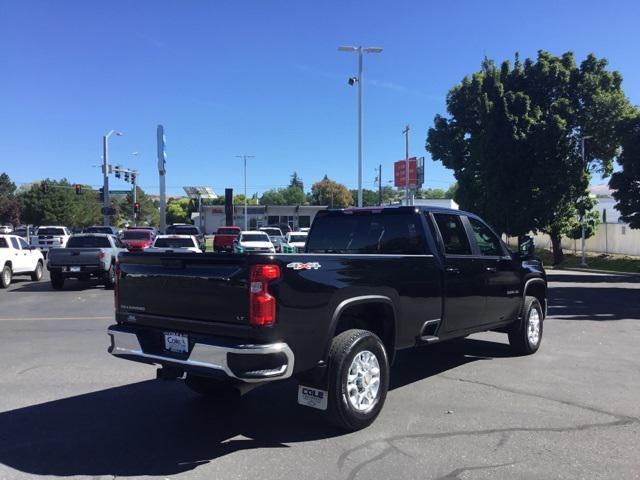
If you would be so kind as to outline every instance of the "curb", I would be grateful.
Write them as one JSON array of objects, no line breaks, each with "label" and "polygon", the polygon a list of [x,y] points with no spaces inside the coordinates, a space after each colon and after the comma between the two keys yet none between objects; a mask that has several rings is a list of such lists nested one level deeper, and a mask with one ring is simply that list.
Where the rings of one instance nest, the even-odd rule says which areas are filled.
[{"label": "curb", "polygon": [[554,271],[555,270],[576,271],[589,273],[612,274],[640,278],[640,273],[630,272],[624,272],[608,270],[602,270],[586,268],[570,267],[554,267]]}]

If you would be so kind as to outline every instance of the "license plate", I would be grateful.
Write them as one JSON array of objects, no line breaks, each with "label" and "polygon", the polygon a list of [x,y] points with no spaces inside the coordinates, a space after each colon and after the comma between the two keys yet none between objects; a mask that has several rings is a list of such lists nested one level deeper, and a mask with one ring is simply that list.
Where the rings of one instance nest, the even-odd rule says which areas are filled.
[{"label": "license plate", "polygon": [[188,336],[184,334],[169,332],[165,332],[164,334],[165,350],[175,353],[188,353]]},{"label": "license plate", "polygon": [[298,403],[301,405],[322,410],[326,410],[328,405],[328,391],[317,389],[307,386],[299,385],[298,392]]},{"label": "license plate", "polygon": [[81,270],[81,268],[77,266],[71,266],[73,267],[69,267],[69,271],[72,272],[80,272]]}]

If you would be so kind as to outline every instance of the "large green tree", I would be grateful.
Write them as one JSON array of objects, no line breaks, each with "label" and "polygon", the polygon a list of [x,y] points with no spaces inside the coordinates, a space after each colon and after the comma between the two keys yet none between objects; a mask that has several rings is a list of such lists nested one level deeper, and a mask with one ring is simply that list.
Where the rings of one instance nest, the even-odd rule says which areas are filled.
[{"label": "large green tree", "polygon": [[21,218],[21,212],[22,208],[20,202],[15,196],[16,186],[14,182],[12,182],[8,174],[2,173],[0,176],[0,224],[6,224],[19,225]]},{"label": "large green tree", "polygon": [[[379,206],[379,200],[379,193],[377,190],[363,189],[362,194],[363,192],[363,207]],[[352,189],[350,191],[352,199],[350,203],[354,205],[357,204],[358,190]]]},{"label": "large green tree", "polygon": [[11,181],[9,175],[3,172],[0,176],[0,197],[9,197],[14,195],[16,191],[16,187],[15,183]]},{"label": "large green tree", "polygon": [[34,184],[28,189],[20,192],[17,196],[23,206],[22,217],[23,222],[36,225],[56,224],[72,227],[82,227],[101,222],[102,217],[100,211],[101,205],[97,197],[97,192],[87,185],[82,185],[80,194],[76,194],[75,187],[65,178],[58,180],[47,179],[43,181],[49,186],[46,193],[42,191],[41,184]]},{"label": "large green tree", "polygon": [[617,200],[616,208],[621,212],[623,220],[629,223],[632,228],[640,229],[640,110],[636,110],[629,117],[620,123],[620,130],[622,137],[622,154],[617,158],[622,170],[613,174],[609,184],[613,191],[613,197]]},{"label": "large green tree", "polygon": [[[493,61],[485,59],[480,70],[451,89],[447,97],[448,117],[436,116],[433,128],[429,129],[426,147],[434,160],[441,160],[446,167],[453,169],[458,185],[455,198],[462,208],[476,212],[488,220],[499,231],[513,236],[533,230],[548,233],[552,241],[555,263],[562,262],[561,237],[571,229],[576,217],[590,210],[587,191],[592,170],[608,176],[612,170],[612,162],[618,152],[620,141],[616,126],[628,113],[630,106],[622,90],[622,78],[618,72],[607,71],[607,61],[589,55],[578,67],[571,52],[558,57],[541,50],[535,60],[528,59],[522,64],[517,55],[513,67],[507,60],[498,67]],[[589,137],[586,144],[586,166],[581,159],[581,137]]]}]

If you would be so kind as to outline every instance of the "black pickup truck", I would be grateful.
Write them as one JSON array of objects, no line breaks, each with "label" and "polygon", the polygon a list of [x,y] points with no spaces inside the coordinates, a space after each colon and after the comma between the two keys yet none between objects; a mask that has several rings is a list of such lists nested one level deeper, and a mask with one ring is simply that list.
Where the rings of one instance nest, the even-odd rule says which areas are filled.
[{"label": "black pickup truck", "polygon": [[398,350],[462,337],[475,332],[494,330],[506,333],[515,354],[534,354],[540,344],[547,303],[547,281],[541,262],[524,253],[512,253],[500,239],[479,217],[462,211],[424,207],[329,210],[318,212],[310,231],[304,254],[121,254],[116,274],[116,324],[108,328],[111,341],[109,352],[118,357],[158,365],[160,378],[183,378],[190,389],[213,396],[231,385],[240,389],[291,377],[298,379],[298,403],[325,410],[329,418],[344,429],[355,430],[371,425],[383,406],[389,383],[389,366]]}]

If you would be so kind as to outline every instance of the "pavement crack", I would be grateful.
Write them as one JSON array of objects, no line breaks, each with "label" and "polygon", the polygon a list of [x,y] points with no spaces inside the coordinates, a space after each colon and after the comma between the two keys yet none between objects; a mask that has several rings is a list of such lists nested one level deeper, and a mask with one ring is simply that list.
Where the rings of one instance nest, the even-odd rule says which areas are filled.
[{"label": "pavement crack", "polygon": [[515,461],[511,463],[506,463],[502,464],[477,466],[467,467],[463,467],[456,469],[442,477],[438,477],[434,480],[459,480],[461,474],[468,471],[479,470],[486,470],[515,465]]},{"label": "pavement crack", "polygon": [[554,402],[576,408],[585,410],[603,415],[610,416],[620,420],[628,420],[628,423],[636,423],[640,422],[638,418],[612,412],[589,406],[566,400],[559,399],[517,389],[514,389],[476,380],[471,380],[457,377],[453,377],[441,374],[439,377],[449,380],[478,385],[499,390],[504,392],[536,398]]}]

